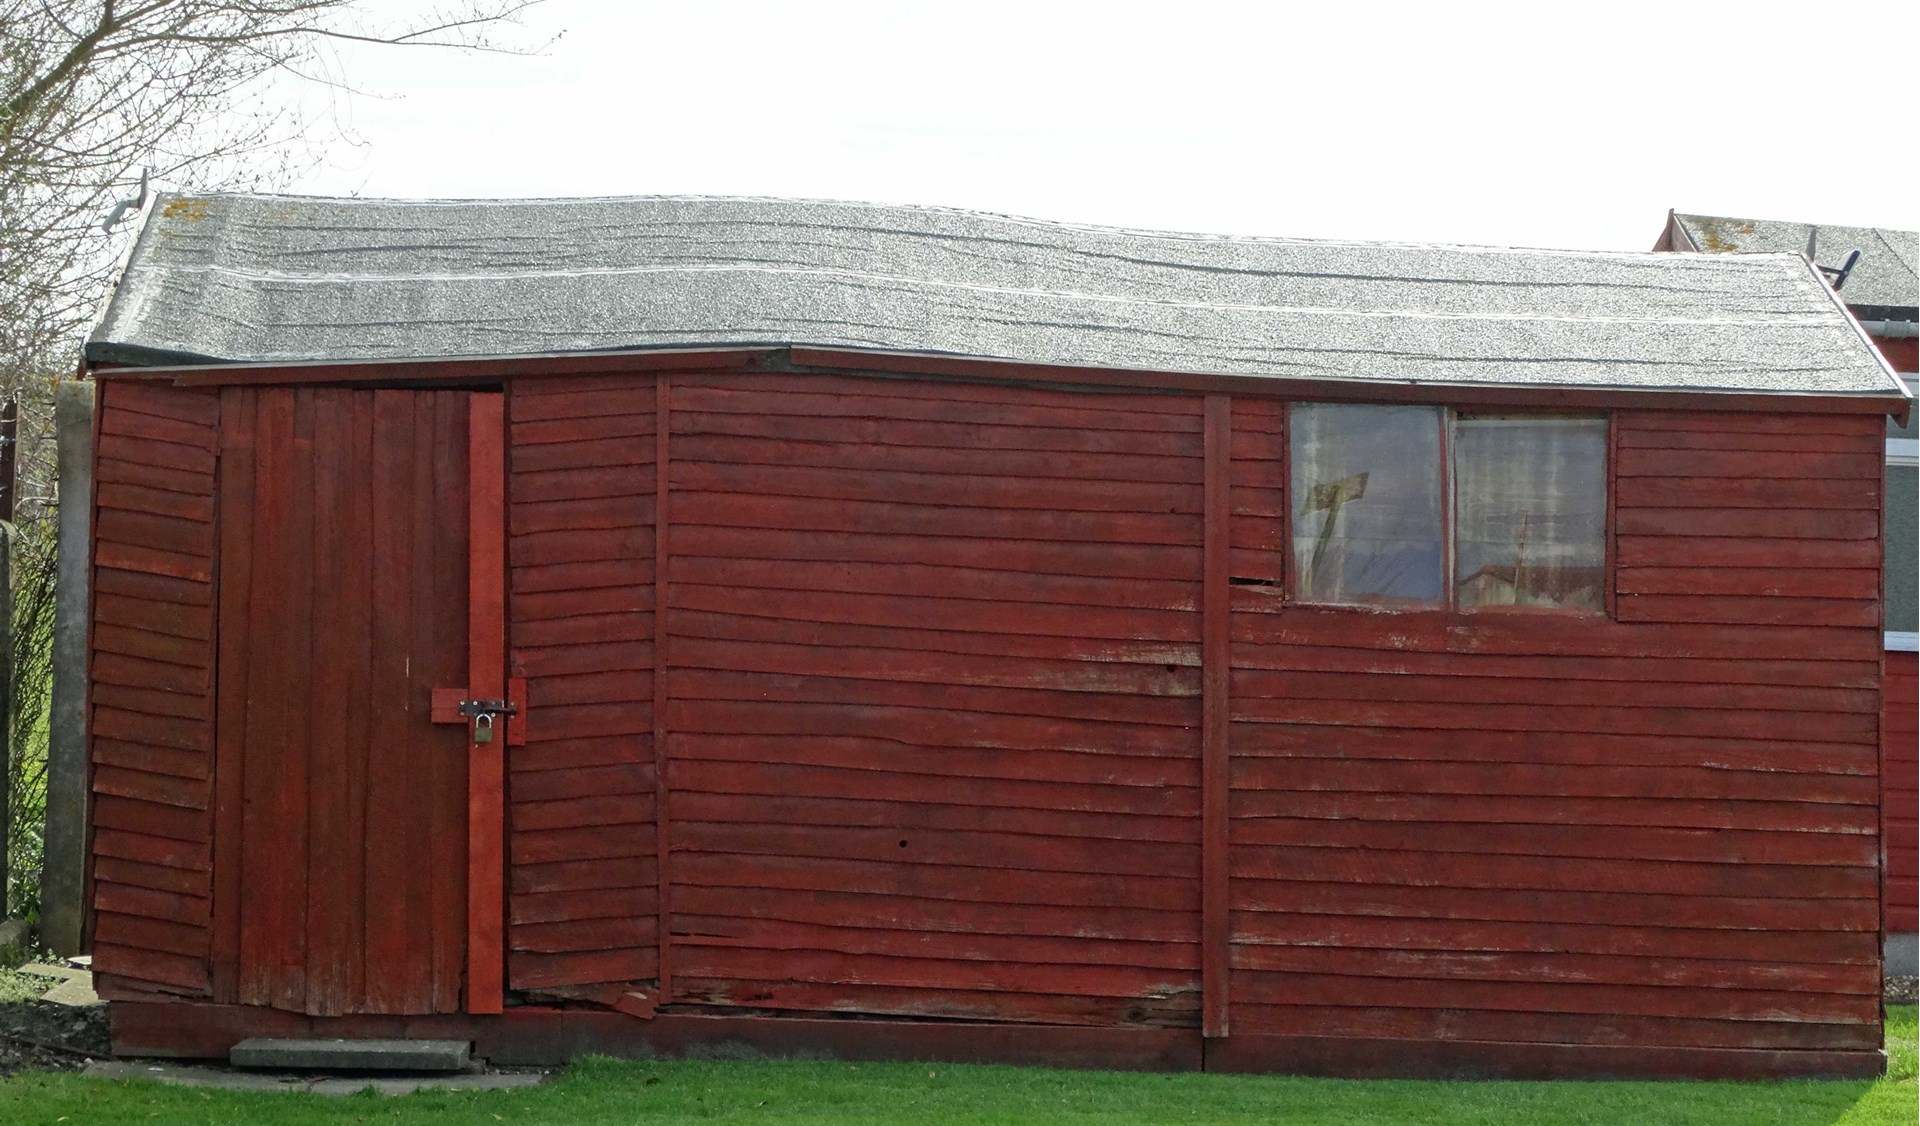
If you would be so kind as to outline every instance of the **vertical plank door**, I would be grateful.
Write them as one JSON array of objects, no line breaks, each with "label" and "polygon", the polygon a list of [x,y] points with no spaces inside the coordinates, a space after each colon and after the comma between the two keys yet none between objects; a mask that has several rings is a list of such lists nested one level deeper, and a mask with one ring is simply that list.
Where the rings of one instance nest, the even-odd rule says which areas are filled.
[{"label": "vertical plank door", "polygon": [[[483,792],[498,773],[476,767],[467,727],[432,723],[433,688],[464,685],[487,663],[472,661],[473,558],[472,533],[470,429],[500,397],[454,392],[234,387],[223,392],[222,496],[246,499],[245,511],[222,511],[217,837],[239,878],[220,881],[215,907],[216,955],[233,961],[216,975],[233,1001],[316,1014],[454,1012],[468,1006],[476,984],[497,1012],[499,966],[476,972],[469,964],[471,935],[489,933],[472,900],[499,899],[498,790]],[[485,823],[470,821],[470,807],[494,818],[492,887],[470,880],[473,849],[484,845]],[[492,641],[496,675],[504,660],[504,639]],[[490,521],[499,538],[498,488]],[[498,962],[498,919],[489,931]]]}]

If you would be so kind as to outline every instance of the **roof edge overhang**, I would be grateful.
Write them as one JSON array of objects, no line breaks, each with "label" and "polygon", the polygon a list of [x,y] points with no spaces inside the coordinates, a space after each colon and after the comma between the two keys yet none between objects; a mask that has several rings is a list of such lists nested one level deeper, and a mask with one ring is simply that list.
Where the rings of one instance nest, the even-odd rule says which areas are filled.
[{"label": "roof edge overhang", "polygon": [[769,344],[472,357],[432,357],[354,361],[240,362],[116,365],[90,356],[88,370],[96,378],[165,382],[184,387],[457,383],[488,383],[514,378],[671,371],[789,371],[802,374],[832,372],[1058,386],[1232,394],[1351,401],[1441,402],[1460,405],[1579,409],[1615,408],[1802,413],[1887,414],[1905,424],[1912,405],[1895,380],[1886,392],[1836,393],[1765,392],[1739,388],[1682,390],[1536,384],[1487,384],[1204,373],[1059,365],[951,354]]}]

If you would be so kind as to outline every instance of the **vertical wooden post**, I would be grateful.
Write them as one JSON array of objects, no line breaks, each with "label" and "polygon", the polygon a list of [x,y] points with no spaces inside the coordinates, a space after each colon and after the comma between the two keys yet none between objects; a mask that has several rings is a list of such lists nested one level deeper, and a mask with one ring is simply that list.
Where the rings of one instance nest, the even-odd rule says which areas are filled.
[{"label": "vertical wooden post", "polygon": [[1219,1039],[1228,1035],[1230,999],[1229,801],[1230,576],[1231,398],[1211,394],[1204,400],[1204,500],[1202,627],[1202,951],[1202,1035]]},{"label": "vertical wooden post", "polygon": [[669,1004],[672,999],[670,928],[671,920],[669,848],[670,844],[667,728],[668,684],[668,646],[667,642],[670,503],[670,420],[671,376],[663,372],[657,377],[655,392],[656,463],[654,600],[653,733],[655,786],[657,938],[658,1005]]},{"label": "vertical wooden post", "polygon": [[59,498],[56,549],[56,586],[51,695],[48,716],[47,803],[41,894],[41,937],[51,951],[62,956],[80,953],[84,946],[87,895],[89,798],[87,740],[93,474],[96,390],[91,380],[65,380],[55,386],[55,423]]},{"label": "vertical wooden post", "polygon": [[13,601],[11,584],[12,526],[15,516],[15,480],[18,419],[18,400],[9,398],[0,408],[0,521],[6,522],[0,528],[0,920],[9,916],[12,824],[11,815],[14,777],[12,735],[14,687],[13,680]]},{"label": "vertical wooden post", "polygon": [[[469,396],[469,555],[468,690],[474,700],[505,698],[505,529],[504,525],[505,441],[503,395],[491,393]],[[502,1012],[504,985],[504,836],[505,730],[487,744],[469,743],[468,794],[468,919],[467,1012],[479,1014]]]}]

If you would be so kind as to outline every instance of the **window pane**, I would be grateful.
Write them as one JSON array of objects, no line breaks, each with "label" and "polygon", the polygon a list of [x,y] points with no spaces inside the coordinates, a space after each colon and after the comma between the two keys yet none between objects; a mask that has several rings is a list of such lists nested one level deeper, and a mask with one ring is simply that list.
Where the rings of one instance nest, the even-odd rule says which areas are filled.
[{"label": "window pane", "polygon": [[1463,607],[1509,605],[1601,610],[1604,606],[1607,424],[1602,418],[1534,418],[1463,416],[1456,421],[1454,449],[1457,513],[1458,604]]},{"label": "window pane", "polygon": [[1441,413],[1438,408],[1358,405],[1303,404],[1292,407],[1289,418],[1294,552],[1299,600],[1329,603],[1440,603],[1443,580],[1440,457]]},{"label": "window pane", "polygon": [[1886,631],[1913,632],[1920,629],[1916,613],[1916,573],[1920,568],[1920,559],[1916,559],[1916,511],[1920,501],[1916,499],[1916,467],[1909,465],[1899,466],[1889,465],[1886,471],[1884,614]]}]

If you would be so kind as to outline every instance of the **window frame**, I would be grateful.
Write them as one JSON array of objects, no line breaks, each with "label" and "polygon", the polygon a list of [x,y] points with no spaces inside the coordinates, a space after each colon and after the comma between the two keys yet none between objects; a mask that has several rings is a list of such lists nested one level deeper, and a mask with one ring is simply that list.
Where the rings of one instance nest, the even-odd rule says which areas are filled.
[{"label": "window frame", "polygon": [[1544,615],[1561,619],[1616,620],[1617,519],[1616,488],[1618,447],[1617,413],[1611,409],[1573,410],[1546,407],[1501,408],[1497,413],[1509,417],[1596,419],[1604,423],[1605,466],[1603,476],[1602,588],[1600,604],[1592,609],[1531,605],[1486,605],[1467,607],[1460,605],[1456,532],[1458,505],[1457,459],[1454,452],[1456,428],[1461,412],[1478,413],[1487,409],[1440,403],[1330,401],[1327,405],[1354,406],[1421,406],[1435,409],[1440,431],[1438,472],[1442,475],[1440,518],[1442,597],[1433,604],[1410,604],[1318,601],[1302,597],[1299,586],[1302,575],[1294,545],[1294,506],[1293,451],[1295,407],[1321,404],[1318,400],[1287,400],[1283,406],[1283,461],[1286,467],[1282,493],[1287,551],[1284,562],[1283,598],[1287,605],[1304,608],[1369,613],[1477,618],[1489,616]]},{"label": "window frame", "polygon": [[[1885,441],[1885,469],[1914,467],[1920,464],[1920,439],[1904,437],[1887,437]],[[1920,633],[1885,629],[1883,623],[1883,649],[1888,652],[1920,652]],[[1887,511],[1890,474],[1883,470],[1881,489],[1882,524],[1882,566],[1886,566],[1892,553],[1892,540],[1887,534]],[[1915,373],[1902,372],[1895,374],[1910,397],[1916,394],[1916,381],[1920,379]],[[1884,605],[1886,596],[1885,579],[1883,575],[1881,596]]]}]

